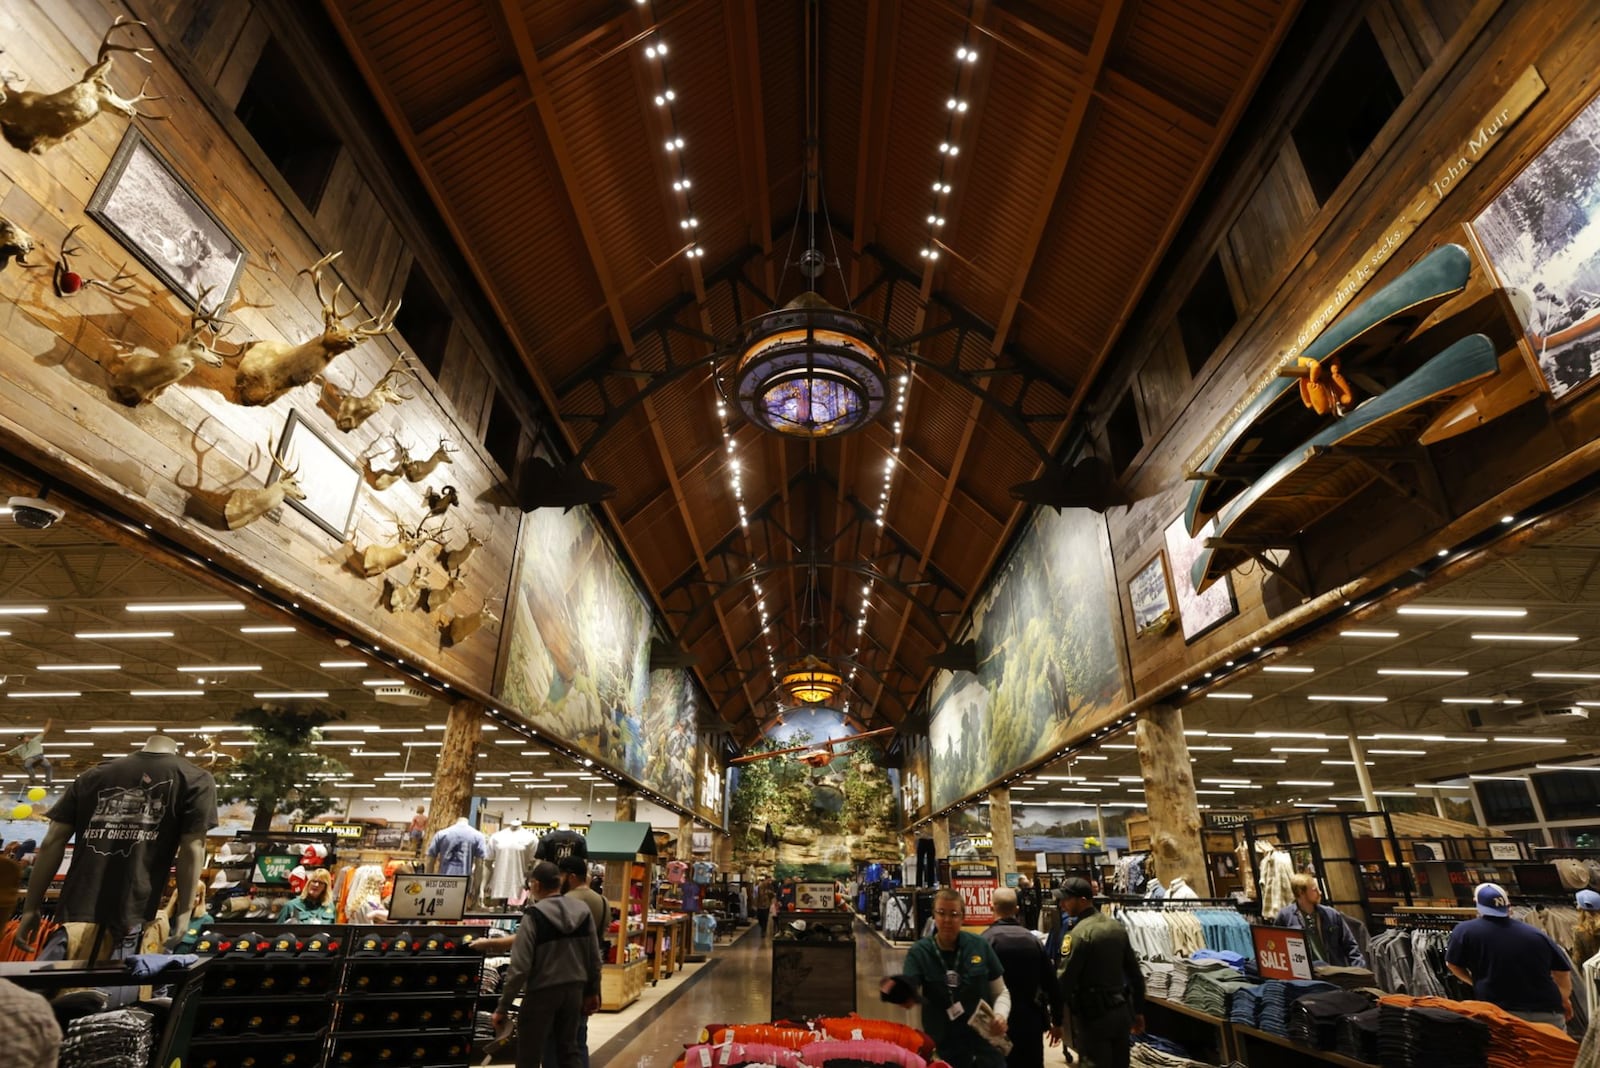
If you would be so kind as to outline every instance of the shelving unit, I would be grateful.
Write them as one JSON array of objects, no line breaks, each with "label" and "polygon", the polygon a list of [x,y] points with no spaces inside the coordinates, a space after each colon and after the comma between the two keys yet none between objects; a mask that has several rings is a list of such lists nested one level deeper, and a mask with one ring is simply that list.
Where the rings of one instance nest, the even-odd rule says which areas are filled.
[{"label": "shelving unit", "polygon": [[650,910],[656,853],[651,825],[638,822],[595,822],[586,834],[589,860],[605,863],[604,894],[613,914],[615,929],[605,935],[611,947],[602,965],[601,1008],[605,1011],[618,1011],[628,1006],[642,994],[650,963],[646,943],[646,922]]},{"label": "shelving unit", "polygon": [[1234,1058],[1235,1054],[1228,1021],[1201,1012],[1183,1003],[1148,995],[1144,1000],[1144,1012],[1147,1026],[1151,1032],[1181,1043],[1193,1058],[1214,1065],[1229,1064]]},{"label": "shelving unit", "polygon": [[[1256,857],[1256,842],[1263,839],[1290,851],[1297,871],[1309,863],[1322,881],[1325,904],[1357,914],[1371,928],[1376,914],[1413,904],[1411,873],[1404,863],[1388,812],[1337,812],[1254,820],[1244,824],[1250,857]],[[1375,834],[1359,838],[1352,831],[1353,822],[1366,820]],[[1260,901],[1260,872],[1253,867],[1257,896]]]},{"label": "shelving unit", "polygon": [[797,1020],[819,1016],[844,1016],[856,1011],[855,940],[852,936],[854,914],[847,912],[812,912],[801,914],[779,913],[771,933],[772,970],[770,1007],[773,1019]]},{"label": "shelving unit", "polygon": [[1341,1068],[1372,1068],[1368,1064],[1332,1051],[1315,1049],[1297,1044],[1283,1037],[1241,1024],[1231,1024],[1230,1028],[1235,1042],[1235,1056],[1248,1068],[1304,1068],[1308,1064],[1337,1066]]},{"label": "shelving unit", "polygon": [[[159,1031],[155,1036],[153,1064],[200,1064],[199,1060],[190,1058],[191,1037],[204,984],[209,978],[213,961],[203,959],[185,967],[162,973],[161,984],[172,988],[171,1006]],[[84,987],[119,987],[148,985],[149,980],[133,977],[121,961],[91,964],[86,961],[0,962],[0,978],[47,997],[65,989]],[[263,1068],[274,1062],[259,1060]]]}]

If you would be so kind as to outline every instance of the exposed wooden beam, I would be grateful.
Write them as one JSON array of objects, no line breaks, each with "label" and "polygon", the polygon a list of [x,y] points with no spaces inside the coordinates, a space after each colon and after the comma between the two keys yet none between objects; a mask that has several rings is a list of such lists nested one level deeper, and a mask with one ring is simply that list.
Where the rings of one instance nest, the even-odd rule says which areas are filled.
[{"label": "exposed wooden beam", "polygon": [[762,249],[765,292],[775,295],[776,280],[774,275],[770,189],[768,183],[760,54],[760,37],[754,8],[741,0],[723,0],[723,17],[734,97],[733,101],[745,208],[755,242]]}]

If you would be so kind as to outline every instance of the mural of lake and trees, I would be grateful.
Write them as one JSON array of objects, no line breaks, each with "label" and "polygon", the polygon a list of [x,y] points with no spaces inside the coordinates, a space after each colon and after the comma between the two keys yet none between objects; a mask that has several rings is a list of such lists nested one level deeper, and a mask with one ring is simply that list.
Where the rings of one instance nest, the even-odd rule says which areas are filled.
[{"label": "mural of lake and trees", "polygon": [[649,648],[653,625],[651,610],[586,509],[540,509],[526,515],[520,537],[518,579],[506,622],[509,636],[498,697],[539,727],[621,770],[662,795],[689,798],[696,796],[696,708],[700,693],[687,670],[648,670]]},{"label": "mural of lake and trees", "polygon": [[979,666],[977,674],[940,672],[931,689],[930,716],[932,807],[936,810],[986,787],[1008,771],[1048,754],[1084,726],[1120,707],[1126,698],[1116,645],[1120,623],[1106,531],[1101,517],[1087,510],[1038,510],[1016,548],[975,607],[967,636],[977,643]]}]

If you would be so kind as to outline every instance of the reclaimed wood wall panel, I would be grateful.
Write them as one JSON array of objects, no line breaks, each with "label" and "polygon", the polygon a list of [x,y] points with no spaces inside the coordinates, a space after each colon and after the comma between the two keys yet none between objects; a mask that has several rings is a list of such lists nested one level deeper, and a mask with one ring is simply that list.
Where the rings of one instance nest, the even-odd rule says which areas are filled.
[{"label": "reclaimed wood wall panel", "polygon": [[[289,411],[296,411],[338,448],[355,456],[395,434],[421,456],[446,437],[459,446],[450,463],[416,484],[402,480],[381,493],[361,488],[349,540],[356,545],[393,541],[396,522],[417,523],[426,488],[456,485],[463,504],[452,513],[447,544],[459,545],[467,525],[487,542],[465,571],[466,586],[450,607],[462,611],[503,602],[520,516],[516,509],[489,503],[503,494],[499,474],[477,446],[477,427],[461,426],[425,389],[345,435],[316,407],[317,385],[301,386],[271,405],[254,408],[233,404],[224,375],[206,369],[147,404],[130,409],[108,398],[105,366],[136,344],[165,349],[187,321],[187,311],[152,275],[133,264],[139,286],[121,297],[90,289],[67,301],[51,293],[48,271],[0,273],[0,434],[8,450],[201,553],[232,573],[295,601],[337,627],[424,665],[459,687],[490,691],[499,629],[493,623],[456,649],[441,648],[437,626],[448,613],[391,613],[378,606],[383,584],[343,569],[341,543],[290,508],[231,533],[195,517],[185,485],[207,488],[259,485],[268,471],[267,441],[280,435]],[[136,121],[147,138],[247,249],[249,260],[242,283],[231,341],[260,338],[302,339],[320,332],[323,316],[308,279],[296,273],[325,252],[255,165],[203,100],[216,86],[186,83],[183,71],[210,70],[219,83],[231,75],[228,58],[260,51],[239,41],[259,32],[251,9],[220,12],[203,4],[169,9],[206,22],[192,35],[184,25],[158,26],[151,74],[169,121]],[[131,256],[83,210],[129,123],[103,115],[59,147],[31,157],[0,145],[0,212],[33,230],[49,255],[72,223],[82,223],[80,265],[92,277],[104,277]],[[10,4],[3,15],[8,63],[25,66],[33,85],[53,88],[73,82],[91,59],[102,31],[124,7],[96,0]],[[329,275],[372,309],[397,294],[410,256],[373,188],[346,167],[340,180],[342,209],[325,220],[331,238],[351,250]],[[404,340],[393,335],[369,341],[329,364],[331,379],[369,386],[393,360]],[[113,81],[131,93],[139,76],[122,55]],[[198,40],[203,52],[175,63],[174,40]],[[411,564],[394,569],[396,580],[410,578]]]}]

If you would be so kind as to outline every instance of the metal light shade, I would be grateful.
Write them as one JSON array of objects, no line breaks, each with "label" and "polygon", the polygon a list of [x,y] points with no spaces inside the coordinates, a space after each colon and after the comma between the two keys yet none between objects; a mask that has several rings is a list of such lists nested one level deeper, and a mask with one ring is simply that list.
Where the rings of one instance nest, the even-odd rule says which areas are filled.
[{"label": "metal light shade", "polygon": [[843,680],[840,675],[828,669],[814,658],[810,658],[803,668],[784,675],[782,681],[783,687],[798,701],[805,704],[821,704],[833,700],[841,690]]},{"label": "metal light shade", "polygon": [[881,412],[887,392],[881,327],[864,317],[835,308],[810,291],[802,294],[784,308],[755,317],[740,328],[739,354],[735,363],[735,393],[740,408],[751,421],[778,434],[813,438],[836,436],[858,430]]}]

